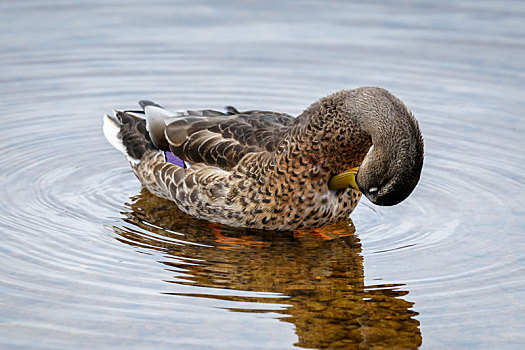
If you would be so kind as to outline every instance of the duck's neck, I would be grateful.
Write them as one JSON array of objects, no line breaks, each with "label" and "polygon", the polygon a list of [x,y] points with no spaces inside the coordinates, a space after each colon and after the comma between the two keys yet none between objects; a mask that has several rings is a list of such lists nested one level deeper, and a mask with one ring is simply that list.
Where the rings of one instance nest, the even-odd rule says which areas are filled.
[{"label": "duck's neck", "polygon": [[381,162],[380,167],[386,167],[393,168],[399,165],[395,163],[403,163],[405,168],[412,167],[417,168],[421,166],[423,157],[423,140],[416,120],[403,102],[386,90],[378,88],[361,88],[351,91],[346,99],[346,106],[349,115],[354,116],[359,122],[362,130],[370,136],[374,147],[367,157],[367,161]]},{"label": "duck's neck", "polygon": [[341,91],[323,98],[313,104],[298,117],[289,133],[292,143],[303,145],[302,151],[304,157],[309,157],[311,161],[325,169],[328,169],[331,176],[361,164],[372,144],[372,140],[370,136],[361,126],[356,116],[349,116],[342,102],[349,91]]},{"label": "duck's neck", "polygon": [[353,90],[344,90],[328,96],[313,104],[298,117],[294,126],[290,131],[290,137],[300,144],[306,145],[302,150],[304,154],[313,157],[325,167],[330,168],[334,174],[341,172],[361,164],[365,158],[371,146],[375,146],[368,156],[373,153],[380,156],[375,159],[390,162],[402,158],[409,158],[409,162],[416,159],[419,151],[415,148],[420,147],[422,153],[422,142],[417,123],[403,103],[387,91],[379,88],[360,88]]}]

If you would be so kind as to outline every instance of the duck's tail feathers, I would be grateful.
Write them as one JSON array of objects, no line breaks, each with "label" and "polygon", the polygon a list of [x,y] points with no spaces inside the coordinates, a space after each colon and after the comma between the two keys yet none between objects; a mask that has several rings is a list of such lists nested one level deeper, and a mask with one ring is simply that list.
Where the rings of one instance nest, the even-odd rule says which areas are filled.
[{"label": "duck's tail feathers", "polygon": [[139,163],[146,153],[158,152],[158,148],[154,145],[146,128],[146,122],[142,111],[114,111],[112,116],[106,114],[103,119],[103,131],[105,136],[109,143],[124,154],[128,158],[129,162],[135,165]]}]

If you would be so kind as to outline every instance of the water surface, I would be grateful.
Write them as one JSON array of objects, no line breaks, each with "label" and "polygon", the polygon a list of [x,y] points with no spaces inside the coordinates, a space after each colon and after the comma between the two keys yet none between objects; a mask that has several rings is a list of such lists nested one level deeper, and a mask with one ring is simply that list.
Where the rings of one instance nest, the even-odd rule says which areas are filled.
[{"label": "water surface", "polygon": [[[0,143],[0,263],[0,344],[7,348],[165,348],[190,349],[385,348],[520,348],[523,344],[525,281],[525,210],[525,143],[524,136],[525,6],[520,2],[370,2],[359,4],[332,1],[288,2],[170,2],[96,1],[85,3],[25,1],[0,3],[0,102],[3,137]],[[340,89],[365,85],[384,86],[407,103],[418,119],[426,142],[426,159],[420,184],[408,200],[396,207],[375,207],[364,198],[349,221],[316,230],[283,234],[230,228],[190,218],[177,210],[173,204],[143,191],[122,156],[103,139],[100,117],[114,108],[135,108],[137,99],[152,99],[172,109],[235,106],[241,109],[270,109],[297,115],[316,99]]]}]

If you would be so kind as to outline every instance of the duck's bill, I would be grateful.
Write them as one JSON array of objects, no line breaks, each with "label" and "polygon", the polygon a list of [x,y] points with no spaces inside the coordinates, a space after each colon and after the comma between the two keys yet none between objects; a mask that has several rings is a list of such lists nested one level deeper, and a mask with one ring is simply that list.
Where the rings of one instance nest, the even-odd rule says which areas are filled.
[{"label": "duck's bill", "polygon": [[356,181],[356,177],[358,169],[358,167],[356,167],[348,170],[331,178],[328,185],[331,190],[344,189],[350,187],[354,189],[359,191]]}]

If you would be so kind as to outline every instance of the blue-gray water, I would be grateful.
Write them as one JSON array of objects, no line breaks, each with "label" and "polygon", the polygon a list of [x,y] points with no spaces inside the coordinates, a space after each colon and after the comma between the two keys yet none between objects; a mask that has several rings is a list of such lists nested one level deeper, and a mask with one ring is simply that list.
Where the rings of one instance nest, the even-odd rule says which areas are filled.
[{"label": "blue-gray water", "polygon": [[[5,348],[131,349],[136,348],[216,349],[361,348],[456,348],[516,349],[524,347],[525,253],[525,122],[525,4],[519,1],[367,2],[353,3],[333,1],[284,2],[102,1],[81,2],[5,1],[0,3],[0,101],[2,137],[0,141],[0,345]],[[408,201],[394,207],[376,207],[363,199],[349,222],[321,231],[279,235],[230,229],[185,217],[167,202],[143,192],[122,156],[103,139],[101,116],[115,108],[135,108],[137,99],[152,99],[172,109],[235,106],[241,109],[268,109],[298,114],[313,101],[336,90],[374,84],[388,89],[403,100],[418,118],[426,143],[426,158],[421,182]]]}]

